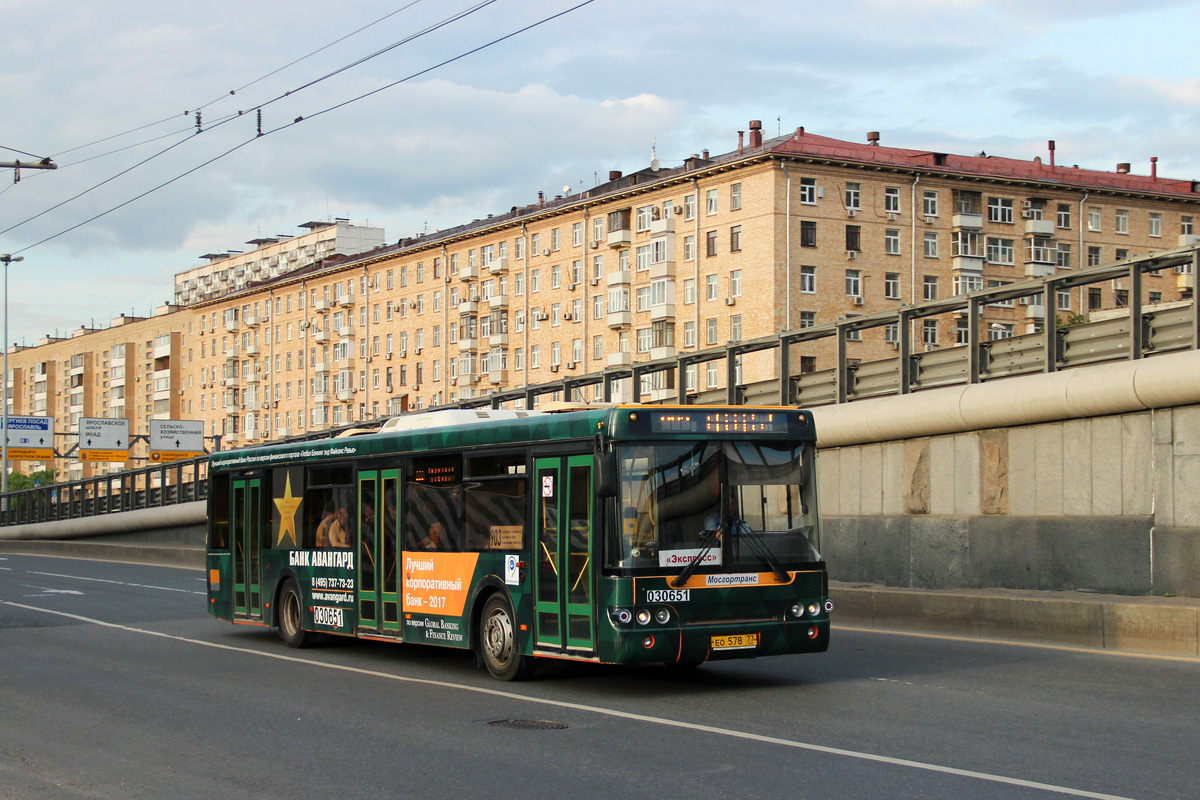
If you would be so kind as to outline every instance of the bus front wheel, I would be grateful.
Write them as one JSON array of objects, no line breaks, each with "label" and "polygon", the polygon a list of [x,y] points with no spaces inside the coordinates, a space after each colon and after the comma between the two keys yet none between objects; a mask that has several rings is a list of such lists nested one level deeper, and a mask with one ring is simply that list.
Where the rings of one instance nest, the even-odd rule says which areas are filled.
[{"label": "bus front wheel", "polygon": [[510,604],[503,594],[496,593],[489,597],[483,609],[479,639],[479,652],[486,667],[494,678],[504,681],[524,680],[533,673],[533,659],[519,653],[516,639],[514,615]]},{"label": "bus front wheel", "polygon": [[302,624],[303,617],[301,596],[298,587],[294,581],[289,580],[282,588],[277,606],[279,631],[280,638],[287,646],[295,648],[305,647],[309,641],[309,633],[303,629]]}]

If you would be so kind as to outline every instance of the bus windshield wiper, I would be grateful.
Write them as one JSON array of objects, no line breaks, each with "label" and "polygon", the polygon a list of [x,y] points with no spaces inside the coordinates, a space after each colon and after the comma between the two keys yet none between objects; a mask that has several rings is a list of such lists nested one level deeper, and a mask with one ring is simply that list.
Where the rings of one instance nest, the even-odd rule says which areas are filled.
[{"label": "bus windshield wiper", "polygon": [[782,582],[790,582],[791,578],[771,549],[762,539],[760,534],[749,526],[744,520],[738,519],[733,523],[733,529],[750,544],[751,549],[755,551],[765,562]]},{"label": "bus windshield wiper", "polygon": [[693,561],[683,568],[679,574],[671,581],[671,585],[676,588],[682,587],[694,573],[710,550],[717,541],[716,534],[719,530],[706,530],[701,533],[700,542],[703,546]]}]

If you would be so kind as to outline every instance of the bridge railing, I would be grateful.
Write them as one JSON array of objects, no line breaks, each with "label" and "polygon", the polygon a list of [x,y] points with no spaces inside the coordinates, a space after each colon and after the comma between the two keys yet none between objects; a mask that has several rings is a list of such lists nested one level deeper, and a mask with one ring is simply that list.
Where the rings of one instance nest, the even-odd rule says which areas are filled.
[{"label": "bridge railing", "polygon": [[8,493],[0,503],[0,527],[72,519],[160,507],[201,500],[207,498],[207,456],[165,464],[161,464],[64,483],[56,483]]}]

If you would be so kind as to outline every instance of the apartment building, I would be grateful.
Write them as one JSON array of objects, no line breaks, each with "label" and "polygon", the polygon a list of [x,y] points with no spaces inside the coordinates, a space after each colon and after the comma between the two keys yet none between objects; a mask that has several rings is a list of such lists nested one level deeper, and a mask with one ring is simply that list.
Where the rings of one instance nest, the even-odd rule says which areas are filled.
[{"label": "apartment building", "polygon": [[[877,133],[856,144],[798,130],[765,142],[755,121],[727,154],[695,154],[678,167],[609,173],[607,181],[584,193],[546,198],[468,224],[347,257],[326,256],[293,271],[271,273],[270,256],[251,258],[270,241],[237,258],[261,265],[253,280],[228,272],[222,290],[197,295],[184,279],[186,308],[174,316],[186,375],[180,375],[181,413],[232,446],[303,433],[683,354],[716,352],[733,343],[846,318],[1200,242],[1194,226],[1200,203],[1197,183],[1135,173],[1127,163],[1110,172],[1058,166],[1051,149],[1045,162],[886,148]],[[1127,305],[1129,288],[1117,282],[1060,293],[1055,321],[1036,300],[992,304],[984,309],[985,338],[1003,338]],[[695,364],[685,372],[686,391],[698,393],[775,377],[774,354],[764,352]],[[967,342],[966,318],[949,314],[921,320],[914,341],[930,349]],[[657,373],[632,386],[628,378],[613,386],[616,401],[656,401],[677,397],[673,373]],[[848,358],[866,361],[893,356],[898,331],[887,325],[847,342]],[[1147,275],[1142,302],[1152,304],[1191,297],[1193,274]],[[833,342],[796,345],[792,361],[802,372],[833,367]],[[30,375],[23,365],[13,372],[24,387]]]},{"label": "apartment building", "polygon": [[[45,337],[32,347],[12,347],[9,352],[10,378],[9,415],[53,417],[57,451],[66,453],[79,442],[72,434],[78,434],[80,419],[87,417],[127,418],[131,436],[147,436],[151,419],[187,419],[192,403],[182,390],[185,384],[184,366],[190,316],[173,305],[163,305],[150,317],[117,316],[107,328],[80,327],[65,337]],[[17,463],[14,467],[28,472],[57,467],[61,476],[73,480],[120,469],[125,465],[84,463],[73,457],[52,464],[39,462]]]}]

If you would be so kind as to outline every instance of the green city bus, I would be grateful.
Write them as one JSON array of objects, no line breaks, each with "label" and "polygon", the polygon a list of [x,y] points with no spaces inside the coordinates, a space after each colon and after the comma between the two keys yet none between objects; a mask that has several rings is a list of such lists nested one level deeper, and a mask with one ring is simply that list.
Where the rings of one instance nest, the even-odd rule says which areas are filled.
[{"label": "green city bus", "polygon": [[707,661],[827,650],[831,606],[820,546],[814,466],[815,435],[811,413],[793,408],[623,405],[555,413],[515,410],[444,410],[395,417],[376,430],[354,431],[330,439],[244,448],[211,455],[207,560],[209,614],[234,623],[277,627],[284,643],[297,648],[322,634],[472,649],[494,677],[505,681],[529,676],[538,657],[610,663],[698,664]]}]

